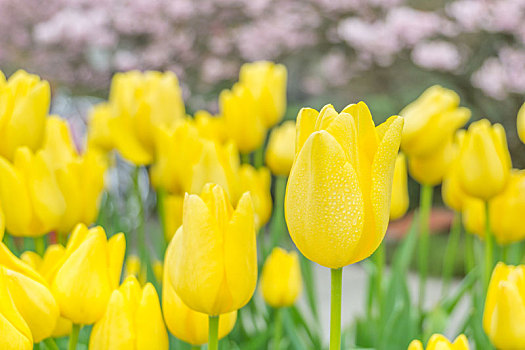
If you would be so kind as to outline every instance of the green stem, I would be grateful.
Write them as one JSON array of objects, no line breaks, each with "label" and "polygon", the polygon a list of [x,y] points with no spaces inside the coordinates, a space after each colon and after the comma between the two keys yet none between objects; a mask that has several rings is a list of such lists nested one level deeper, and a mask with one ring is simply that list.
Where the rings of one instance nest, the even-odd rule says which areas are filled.
[{"label": "green stem", "polygon": [[38,255],[43,256],[45,252],[45,244],[46,246],[45,240],[45,236],[41,236],[39,237],[35,237],[34,240],[35,249]]},{"label": "green stem", "polygon": [[285,227],[284,214],[284,203],[287,181],[287,177],[281,176],[277,176],[275,182],[275,195],[273,215],[271,222],[270,233],[270,245],[268,248],[267,254],[274,247],[278,245],[279,240],[282,236],[282,232]]},{"label": "green stem", "polygon": [[503,263],[507,264],[508,259],[509,245],[502,245],[501,248],[502,257],[501,259]]},{"label": "green stem", "polygon": [[81,326],[78,324],[73,324],[72,327],[71,333],[69,337],[69,341],[68,350],[76,350],[78,339],[79,334]]},{"label": "green stem", "polygon": [[209,323],[208,344],[208,350],[217,350],[218,348],[218,340],[219,320],[219,316],[209,316]]},{"label": "green stem", "polygon": [[142,198],[140,191],[139,180],[140,170],[140,166],[136,166],[133,176],[133,186],[137,202],[139,207],[137,231],[137,239],[136,244],[138,249],[139,257],[142,266],[146,269],[145,276],[147,276],[148,256],[147,252],[147,248],[145,238],[145,231],[144,226],[145,220],[144,215],[144,206]]},{"label": "green stem", "polygon": [[162,239],[164,249],[163,250],[166,248],[168,243],[166,239],[167,235],[166,234],[165,215],[164,200],[166,196],[166,192],[164,189],[160,188],[158,189],[157,190],[157,212],[158,214],[163,236]]},{"label": "green stem", "polygon": [[450,285],[451,280],[453,275],[457,252],[458,247],[460,238],[461,230],[461,212],[454,212],[454,218],[453,222],[449,236],[444,259],[443,272],[443,290],[442,295],[447,295]]},{"label": "green stem", "polygon": [[201,346],[197,345],[192,345],[191,348],[191,350],[200,350],[201,348]]},{"label": "green stem", "polygon": [[378,304],[378,310],[382,309],[383,300],[382,285],[383,281],[384,269],[386,264],[385,249],[385,243],[383,242],[379,246],[374,255],[374,261],[376,264],[377,274],[375,286]]},{"label": "green stem", "polygon": [[475,264],[474,243],[474,239],[473,234],[467,232],[465,235],[465,250],[466,248],[465,257],[465,274],[468,274],[474,268]]},{"label": "green stem", "polygon": [[343,268],[337,269],[331,269],[331,311],[330,315],[331,319],[330,324],[330,350],[340,350],[341,345],[341,309],[342,287],[342,274]]},{"label": "green stem", "polygon": [[485,203],[485,263],[484,286],[484,291],[488,290],[488,286],[493,266],[493,238],[492,233],[490,227],[490,210],[489,203],[487,200]]},{"label": "green stem", "polygon": [[11,235],[10,235],[6,230],[3,239],[3,241],[4,243],[11,252],[16,255],[18,254],[18,249],[16,246],[15,241],[13,236]]},{"label": "green stem", "polygon": [[273,347],[272,349],[278,350],[280,346],[280,341],[282,333],[282,310],[281,308],[277,308],[275,309],[274,330]]},{"label": "green stem", "polygon": [[48,349],[51,350],[59,350],[59,348],[56,343],[54,339],[52,338],[46,338],[43,342]]},{"label": "green stem", "polygon": [[253,159],[255,168],[259,168],[263,166],[264,162],[264,142],[254,153],[254,157]]},{"label": "green stem", "polygon": [[429,220],[432,203],[433,187],[429,185],[422,185],[421,189],[419,210],[420,226],[420,230],[418,258],[420,279],[419,280],[419,309],[422,310],[424,304],[426,289],[426,283],[428,272],[429,239]]},{"label": "green stem", "polygon": [[242,164],[250,164],[251,162],[251,158],[249,153],[241,153],[241,160]]}]

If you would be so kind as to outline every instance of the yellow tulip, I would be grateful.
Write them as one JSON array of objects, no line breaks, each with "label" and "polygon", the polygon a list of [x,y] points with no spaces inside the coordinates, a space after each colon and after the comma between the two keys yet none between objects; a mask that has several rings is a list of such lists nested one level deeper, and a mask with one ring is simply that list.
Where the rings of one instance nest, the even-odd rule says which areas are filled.
[{"label": "yellow tulip", "polygon": [[155,349],[164,350],[169,348],[168,336],[164,323],[157,293],[152,284],[148,282],[142,289],[135,277],[128,277],[120,287],[113,291],[104,314],[100,320],[96,322],[91,333],[89,344],[89,350],[106,350],[133,349],[138,350]]},{"label": "yellow tulip", "polygon": [[[429,340],[426,347],[426,350],[469,350],[469,346],[467,338],[462,334],[455,339],[452,344],[447,338],[440,334],[434,334]],[[408,350],[424,350],[423,344],[418,340],[414,340],[409,344]]]},{"label": "yellow tulip", "polygon": [[0,334],[2,335],[0,338],[0,348],[8,350],[28,350],[33,349],[33,341],[30,328],[29,327],[16,307],[8,289],[8,281],[5,268],[0,266]]},{"label": "yellow tulip", "polygon": [[239,170],[240,186],[241,192],[250,192],[255,212],[255,226],[257,230],[264,226],[270,218],[272,211],[271,183],[271,176],[270,172],[267,168],[263,167],[256,169],[252,166],[248,164],[243,164]]},{"label": "yellow tulip", "polygon": [[417,156],[409,157],[408,163],[410,175],[417,181],[422,184],[433,186],[438,185],[443,179],[457,155],[457,151],[453,143],[450,141],[430,155],[421,157]]},{"label": "yellow tulip", "polygon": [[409,197],[407,185],[407,181],[406,158],[403,153],[399,153],[396,159],[394,170],[393,180],[391,201],[390,212],[390,220],[395,220],[404,216],[408,209],[409,203]]},{"label": "yellow tulip", "polygon": [[177,230],[182,224],[183,207],[184,199],[183,195],[165,195],[163,199],[164,235],[165,233],[166,242],[169,242],[174,235]]},{"label": "yellow tulip", "polygon": [[126,259],[124,267],[124,276],[125,278],[133,276],[137,277],[140,281],[142,283],[146,282],[145,270],[142,269],[142,266],[140,258],[135,254],[130,254]]},{"label": "yellow tulip", "polygon": [[470,117],[471,113],[469,109],[463,107],[459,107],[460,97],[453,91],[436,85],[429,88],[413,102],[404,108],[399,114],[405,119],[401,144],[401,148],[406,155],[410,158],[416,156],[420,158],[428,156],[443,148],[459,128],[466,124]]},{"label": "yellow tulip", "polygon": [[266,303],[273,307],[286,307],[294,304],[301,292],[302,288],[302,279],[298,256],[296,252],[288,252],[281,248],[276,247],[271,252],[264,264],[261,276],[260,285],[262,295]]},{"label": "yellow tulip", "polygon": [[208,139],[217,140],[222,143],[227,141],[227,135],[228,135],[226,127],[224,120],[221,116],[212,116],[208,111],[199,110],[194,114],[194,118],[195,124],[200,136]]},{"label": "yellow tulip", "polygon": [[59,308],[57,303],[51,292],[45,279],[34,269],[11,253],[7,247],[2,243],[0,243],[0,267],[4,269],[7,280],[7,285],[13,301],[17,309],[29,327],[31,331],[34,342],[39,342],[52,335],[59,316]]},{"label": "yellow tulip", "polygon": [[143,73],[136,70],[124,73],[117,73],[113,78],[110,90],[109,103],[112,109],[113,118],[108,122],[115,147],[124,158],[136,165],[149,165],[155,158],[154,150],[156,129],[160,127],[171,128],[175,122],[185,116],[185,110],[181,92],[176,75],[170,72],[165,73],[150,71]]},{"label": "yellow tulip", "polygon": [[267,129],[261,109],[249,87],[240,83],[236,83],[231,90],[223,90],[220,95],[219,100],[220,108],[229,136],[236,144],[241,153],[249,153],[261,147],[265,140]]},{"label": "yellow tulip", "polygon": [[34,155],[27,147],[17,148],[13,164],[0,156],[0,201],[4,210],[6,227],[10,234],[17,236],[24,236],[37,237],[49,232],[57,227],[66,209],[66,204],[48,160],[46,152],[40,151]]},{"label": "yellow tulip", "polygon": [[241,68],[239,76],[239,81],[247,87],[255,98],[260,106],[266,127],[270,128],[280,122],[286,110],[286,94],[287,72],[286,67],[280,64],[276,64],[266,61],[257,61],[259,62],[248,63],[244,64]]},{"label": "yellow tulip", "polygon": [[483,316],[483,328],[485,332],[494,346],[499,349],[521,349],[525,348],[525,301],[523,297],[525,294],[525,266],[508,266],[500,262],[494,269],[491,277],[485,304]]},{"label": "yellow tulip", "polygon": [[171,246],[173,259],[165,264],[170,266],[170,278],[176,292],[187,306],[196,311],[215,316],[239,309],[251,299],[255,288],[257,277],[257,259],[253,204],[249,193],[244,193],[238,203],[237,208],[233,209],[224,191],[219,185],[207,184],[200,195],[187,195],[184,202],[183,223],[173,238],[174,242]]},{"label": "yellow tulip", "polygon": [[[17,148],[23,146],[27,146],[30,150],[35,151],[40,147],[44,136],[45,121],[49,110],[50,100],[50,88],[48,82],[35,75],[29,74],[23,70],[19,70],[10,77],[8,81],[0,84],[0,156],[12,161]],[[0,81],[5,79],[2,74]]]},{"label": "yellow tulip", "polygon": [[443,179],[442,188],[442,198],[445,204],[450,208],[458,212],[462,211],[464,199],[467,195],[463,191],[459,182],[458,163],[459,161],[457,156],[458,150],[461,147],[461,143],[464,137],[465,131],[463,130],[459,130],[456,134],[455,150],[456,156],[454,160],[451,163]]},{"label": "yellow tulip", "polygon": [[471,124],[463,140],[459,154],[459,177],[461,186],[467,195],[482,199],[486,201],[501,192],[506,184],[511,166],[511,162],[506,140],[505,131],[500,124],[495,124],[491,126],[488,120],[484,119]]},{"label": "yellow tulip", "polygon": [[[162,291],[162,308],[165,321],[169,331],[176,337],[184,341],[193,345],[201,345],[208,342],[208,324],[209,320],[208,315],[190,309],[180,298],[175,291],[169,276],[171,275],[170,270],[174,267],[171,263],[173,260],[175,238],[170,243],[166,252],[163,276]],[[219,325],[219,340],[231,332],[235,324],[237,315],[237,311],[233,311],[220,316]]]},{"label": "yellow tulip", "polygon": [[100,104],[96,105],[90,110],[88,118],[88,127],[87,136],[88,148],[94,147],[106,152],[113,149],[113,140],[110,127],[110,119],[112,118],[112,114],[111,106],[105,102]]},{"label": "yellow tulip", "polygon": [[125,239],[122,233],[116,235],[107,240],[103,228],[99,226],[89,229],[84,224],[78,224],[72,233],[67,245],[65,254],[56,268],[51,279],[52,290],[59,304],[62,315],[76,324],[92,324],[101,318],[103,314],[112,291],[118,287],[125,250]]},{"label": "yellow tulip", "polygon": [[295,142],[296,126],[294,121],[286,121],[280,126],[272,130],[269,140],[266,152],[266,163],[272,172],[274,174],[280,176],[288,176],[294,161],[295,151]]},{"label": "yellow tulip", "polygon": [[396,116],[391,117],[384,123],[376,127],[366,103],[360,102],[346,107],[341,113],[337,113],[331,105],[327,105],[319,112],[312,109],[302,109],[299,113],[297,123],[296,158],[288,180],[285,203],[285,214],[290,234],[297,247],[305,257],[324,266],[335,269],[363,260],[375,251],[384,237],[389,217],[391,191],[395,160],[397,155],[403,126],[403,118]]},{"label": "yellow tulip", "polygon": [[525,142],[525,102],[521,107],[518,112],[517,119],[517,128],[519,136],[519,137],[524,144]]}]

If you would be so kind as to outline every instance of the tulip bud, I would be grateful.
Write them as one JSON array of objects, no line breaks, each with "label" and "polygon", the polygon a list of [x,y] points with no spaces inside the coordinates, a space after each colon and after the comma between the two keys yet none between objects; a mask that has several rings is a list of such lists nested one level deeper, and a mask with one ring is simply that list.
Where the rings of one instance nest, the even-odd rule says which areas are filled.
[{"label": "tulip bud", "polygon": [[169,349],[168,337],[163,320],[157,292],[151,283],[147,283],[142,290],[135,277],[128,277],[120,287],[113,291],[103,316],[95,323],[90,337],[89,350],[104,350],[135,349],[139,350],[154,349]]},{"label": "tulip bud", "polygon": [[261,147],[265,139],[267,130],[260,106],[247,85],[236,83],[231,90],[223,90],[220,95],[219,100],[221,114],[224,118],[227,131],[229,136],[236,144],[241,153],[249,153]]},{"label": "tulip bud", "polygon": [[403,153],[399,153],[396,159],[393,178],[392,193],[391,203],[390,210],[390,220],[395,220],[404,216],[408,209],[409,203],[409,198],[407,184],[406,158]]},{"label": "tulip bud", "polygon": [[[50,90],[49,83],[35,75],[29,74],[23,70],[19,70],[10,77],[7,83],[0,83],[0,122],[0,155],[8,160],[12,161],[17,148],[24,146],[28,147],[32,151],[36,151],[41,145],[43,140],[46,117],[49,111],[50,99]],[[4,79],[2,74],[0,81]]]},{"label": "tulip bud", "polygon": [[169,249],[174,249],[172,261],[168,262],[170,266],[170,278],[176,292],[187,306],[194,310],[214,316],[237,310],[246,304],[253,295],[257,278],[257,260],[253,205],[249,193],[243,194],[234,211],[224,191],[219,185],[207,184],[200,195],[186,195],[184,203],[183,223],[174,237]]},{"label": "tulip bud", "polygon": [[162,127],[171,128],[177,121],[185,116],[185,109],[177,77],[169,71],[165,73],[150,71],[144,73],[137,71],[131,71],[124,73],[117,73],[113,78],[110,90],[109,103],[111,107],[113,116],[110,120],[109,125],[115,147],[124,158],[136,165],[148,165],[154,160],[155,136],[157,128]]},{"label": "tulip bud", "polygon": [[282,249],[276,246],[268,257],[263,267],[260,283],[262,295],[266,303],[273,307],[285,307],[293,305],[298,297],[302,289],[302,280],[298,256],[295,251],[289,253]]},{"label": "tulip bud", "polygon": [[294,161],[295,151],[295,142],[296,126],[294,121],[286,121],[280,126],[273,129],[270,135],[266,153],[266,164],[275,175],[282,176],[288,176]]},{"label": "tulip bud", "polygon": [[121,272],[125,248],[125,240],[124,235],[120,233],[107,240],[103,228],[99,226],[89,229],[84,224],[79,224],[72,233],[67,245],[65,255],[52,280],[52,290],[59,304],[62,316],[66,317],[76,324],[92,324],[101,318],[113,289],[117,288]]},{"label": "tulip bud", "polygon": [[[173,259],[175,239],[172,239],[166,252],[162,283],[162,308],[165,321],[169,331],[176,337],[192,345],[201,345],[208,342],[208,326],[209,318],[207,314],[201,313],[190,309],[180,298],[175,291],[170,278],[171,270],[174,266],[170,263]],[[237,311],[233,311],[219,316],[219,340],[231,332],[235,324],[237,316]]]},{"label": "tulip bud", "polygon": [[488,120],[484,119],[471,124],[466,134],[462,143],[459,155],[459,177],[461,185],[466,194],[486,201],[501,192],[506,184],[511,166],[511,162],[506,140],[505,132],[503,128],[500,124],[495,124],[491,126]]},{"label": "tulip bud", "polygon": [[[440,334],[434,334],[429,340],[426,347],[426,350],[469,350],[469,346],[467,338],[462,334],[455,339],[452,344],[447,338]],[[414,340],[409,344],[408,350],[424,350],[423,344],[418,340]]]},{"label": "tulip bud", "polygon": [[8,281],[5,268],[0,265],[0,328],[2,331],[2,335],[0,338],[0,348],[8,350],[28,350],[33,349],[33,341],[30,329],[20,313],[17,309],[14,303],[8,288]]},{"label": "tulip bud", "polygon": [[518,112],[517,119],[517,128],[519,137],[524,144],[525,142],[525,102],[521,107]]},{"label": "tulip bud", "polygon": [[287,72],[286,67],[280,64],[276,64],[266,61],[257,61],[259,62],[246,63],[242,66],[239,75],[239,81],[247,87],[255,98],[260,107],[265,126],[269,128],[280,122],[286,110],[286,94]]},{"label": "tulip bud", "polygon": [[494,346],[499,349],[521,349],[525,348],[525,303],[523,299],[525,292],[525,266],[508,266],[500,262],[494,269],[489,285],[483,316],[483,328],[485,332]]},{"label": "tulip bud", "polygon": [[263,167],[259,169],[256,169],[252,166],[248,164],[243,164],[240,169],[239,174],[241,192],[250,192],[255,212],[255,226],[257,230],[264,226],[270,218],[272,210],[271,183],[271,175],[268,169]]},{"label": "tulip bud", "polygon": [[395,115],[376,128],[366,103],[361,102],[345,108],[341,113],[337,113],[331,105],[327,105],[319,112],[312,109],[302,109],[299,113],[297,122],[296,157],[288,180],[285,203],[285,214],[291,237],[301,253],[309,259],[327,267],[336,269],[362,260],[371,255],[377,248],[383,239],[389,219],[390,201],[395,161],[398,151],[404,119]]}]

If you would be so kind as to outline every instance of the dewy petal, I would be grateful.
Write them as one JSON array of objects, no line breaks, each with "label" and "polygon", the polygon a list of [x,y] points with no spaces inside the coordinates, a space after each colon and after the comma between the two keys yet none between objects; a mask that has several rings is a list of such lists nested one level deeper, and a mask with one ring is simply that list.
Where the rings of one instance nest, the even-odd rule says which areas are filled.
[{"label": "dewy petal", "polygon": [[335,120],[339,114],[331,104],[327,104],[320,111],[316,121],[315,128],[316,131],[322,130],[328,128],[331,123]]},{"label": "dewy petal", "polygon": [[[368,106],[363,102],[361,101],[356,104],[351,104],[343,109],[342,113],[349,113],[354,119],[357,131],[359,156],[365,155],[367,163],[371,164],[378,146],[378,140],[374,122]],[[359,167],[362,167],[361,163]]]},{"label": "dewy petal", "polygon": [[347,157],[348,162],[350,162],[355,170],[358,164],[357,147],[357,134],[355,122],[353,117],[349,114],[345,113],[342,113],[338,115],[326,129],[340,144]]},{"label": "dewy petal", "polygon": [[297,157],[304,144],[308,138],[315,130],[315,126],[317,118],[319,114],[317,110],[310,108],[302,108],[299,112],[297,118],[296,135],[296,139],[295,156]]},{"label": "dewy petal", "polygon": [[325,131],[312,133],[297,157],[289,178],[286,192],[285,213],[291,237],[299,249],[307,258],[327,267],[338,268],[349,264],[354,256],[354,249],[361,236],[364,217],[363,200],[356,172],[347,161],[343,150],[335,138]]}]

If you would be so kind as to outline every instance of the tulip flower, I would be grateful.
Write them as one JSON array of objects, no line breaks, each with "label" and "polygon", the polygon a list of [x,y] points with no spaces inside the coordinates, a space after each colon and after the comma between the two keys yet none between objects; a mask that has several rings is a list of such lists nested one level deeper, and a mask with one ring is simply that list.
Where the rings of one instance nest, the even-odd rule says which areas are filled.
[{"label": "tulip flower", "polygon": [[519,137],[524,144],[525,142],[525,102],[521,107],[518,112],[517,119],[517,128]]},{"label": "tulip flower", "polygon": [[28,350],[33,349],[33,341],[31,331],[25,320],[17,309],[8,288],[8,281],[5,268],[0,266],[0,328],[2,336],[0,338],[0,348],[8,350]]},{"label": "tulip flower", "polygon": [[163,199],[163,215],[164,231],[166,242],[170,242],[172,238],[177,230],[182,224],[182,219],[184,199],[183,195],[166,195]]},{"label": "tulip flower", "polygon": [[394,167],[399,147],[403,125],[403,118],[396,116],[391,117],[384,123],[376,127],[369,110],[364,102],[347,106],[340,114],[329,104],[319,112],[312,109],[301,109],[297,121],[296,157],[288,180],[285,202],[285,215],[291,237],[302,254],[309,259],[332,269],[332,304],[330,350],[340,349],[342,267],[365,259],[377,249],[383,238],[388,224]]},{"label": "tulip flower", "polygon": [[457,156],[457,149],[450,139],[445,145],[431,154],[423,157],[413,156],[408,159],[409,171],[411,176],[422,185],[431,186],[429,187],[435,186],[442,182],[445,175],[448,171],[452,163]]},{"label": "tulip flower", "polygon": [[278,176],[288,176],[294,161],[295,151],[295,142],[296,126],[294,121],[286,121],[280,126],[272,130],[269,140],[266,152],[266,163],[272,172],[274,174]]},{"label": "tulip flower", "polygon": [[88,143],[88,148],[96,148],[101,150],[107,152],[113,149],[113,141],[110,126],[110,121],[112,117],[112,113],[111,106],[106,103],[102,103],[93,107],[89,113],[88,120],[88,129],[87,133]]},{"label": "tulip flower", "polygon": [[[467,338],[462,334],[455,339],[452,343],[446,338],[440,334],[434,334],[429,340],[426,347],[426,350],[469,350],[469,346]],[[409,345],[408,350],[424,350],[423,344],[418,340],[413,340]]]},{"label": "tulip flower", "polygon": [[264,265],[261,276],[260,285],[262,295],[266,303],[275,308],[281,307],[285,307],[293,305],[297,299],[302,289],[302,282],[301,273],[298,256],[296,252],[288,252],[281,248],[277,247],[272,250]]},{"label": "tulip flower", "polygon": [[195,125],[201,137],[214,140],[218,140],[219,142],[223,143],[227,141],[228,134],[224,120],[224,118],[220,116],[212,116],[208,111],[200,110],[194,113],[194,117]]},{"label": "tulip flower", "polygon": [[443,179],[442,188],[442,197],[445,204],[450,208],[459,213],[462,211],[464,198],[467,196],[462,189],[459,178],[459,168],[458,163],[459,161],[457,155],[458,152],[465,134],[465,130],[459,130],[456,135],[454,151],[456,157],[451,164]]},{"label": "tulip flower", "polygon": [[32,151],[36,151],[41,145],[43,140],[46,117],[48,113],[50,104],[50,90],[49,83],[35,75],[29,74],[23,70],[19,70],[11,76],[6,83],[5,78],[0,71],[0,106],[3,106],[0,110],[0,155],[10,161],[14,158],[15,152],[18,147],[26,146]]},{"label": "tulip flower", "polygon": [[394,170],[393,180],[391,201],[390,212],[390,220],[395,220],[404,216],[408,208],[409,204],[409,198],[407,184],[406,158],[403,153],[399,153],[396,159]]},{"label": "tulip flower", "polygon": [[[201,313],[190,309],[180,298],[175,291],[169,276],[171,275],[173,257],[175,240],[172,240],[166,252],[162,283],[162,308],[165,321],[169,331],[176,337],[188,343],[196,346],[201,345],[206,343],[208,339],[208,325],[209,319],[207,314]],[[230,333],[235,324],[237,316],[237,311],[233,311],[220,316],[218,334],[218,338],[221,339]]]},{"label": "tulip flower", "polygon": [[185,110],[181,92],[176,75],[170,72],[165,73],[149,71],[144,73],[137,71],[132,71],[124,73],[117,73],[113,78],[110,90],[109,103],[111,107],[113,116],[109,122],[111,133],[115,147],[125,159],[136,165],[149,165],[154,159],[155,137],[157,128],[162,127],[171,128],[175,122],[185,116]]},{"label": "tulip flower", "polygon": [[502,191],[507,182],[511,166],[511,162],[506,140],[505,131],[500,124],[495,124],[491,126],[488,120],[484,119],[471,124],[463,140],[459,155],[459,177],[461,185],[466,194],[487,201]]},{"label": "tulip flower", "polygon": [[229,137],[235,142],[240,152],[244,154],[250,153],[261,147],[265,140],[267,129],[260,105],[254,96],[249,87],[244,84],[236,83],[231,90],[226,90],[222,91],[219,98],[220,110],[224,120]]},{"label": "tulip flower", "polygon": [[483,316],[483,328],[485,332],[494,346],[499,349],[521,349],[525,348],[525,301],[523,297],[525,293],[525,265],[513,266],[508,266],[500,262],[494,269],[491,277],[485,304]]},{"label": "tulip flower", "polygon": [[267,223],[270,218],[272,210],[272,199],[270,190],[271,188],[271,175],[269,170],[263,167],[258,169],[256,169],[252,166],[248,164],[243,164],[239,169],[240,186],[241,192],[250,192],[255,212],[255,226],[256,230],[260,229]]},{"label": "tulip flower", "polygon": [[5,216],[5,224],[9,233],[15,236],[37,237],[47,233],[58,226],[67,206],[52,168],[50,168],[46,153],[41,151],[34,154],[26,147],[20,147],[15,153],[13,164],[4,158],[0,157],[0,199]]},{"label": "tulip flower", "polygon": [[134,276],[138,278],[141,282],[142,283],[146,281],[145,271],[142,267],[141,261],[138,255],[134,254],[129,254],[129,255],[126,259],[124,267],[124,277],[126,278],[132,276]]},{"label": "tulip flower", "polygon": [[112,291],[118,287],[125,250],[125,239],[123,234],[118,234],[107,240],[103,228],[99,226],[89,229],[84,224],[79,224],[73,231],[66,247],[66,251],[63,258],[55,269],[51,284],[53,293],[58,301],[62,315],[70,320],[75,324],[91,324],[99,320],[104,312]]},{"label": "tulip flower", "polygon": [[105,350],[134,349],[138,350],[155,349],[164,350],[169,348],[168,336],[164,323],[157,293],[152,284],[148,282],[142,289],[135,277],[128,277],[120,287],[113,291],[104,314],[100,320],[96,322],[90,335],[89,350]]}]

